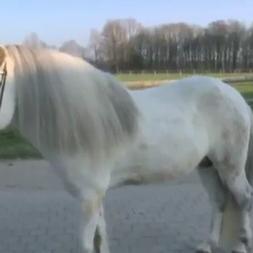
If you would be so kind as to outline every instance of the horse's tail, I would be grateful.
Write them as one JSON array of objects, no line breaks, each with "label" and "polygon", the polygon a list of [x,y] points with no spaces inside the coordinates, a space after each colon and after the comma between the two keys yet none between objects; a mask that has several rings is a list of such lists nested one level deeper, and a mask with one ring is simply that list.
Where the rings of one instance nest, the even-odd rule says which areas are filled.
[{"label": "horse's tail", "polygon": [[246,169],[247,178],[250,184],[253,185],[253,114],[250,108],[251,125],[250,126],[250,136],[249,140],[248,153],[247,157],[246,166],[245,171]]}]

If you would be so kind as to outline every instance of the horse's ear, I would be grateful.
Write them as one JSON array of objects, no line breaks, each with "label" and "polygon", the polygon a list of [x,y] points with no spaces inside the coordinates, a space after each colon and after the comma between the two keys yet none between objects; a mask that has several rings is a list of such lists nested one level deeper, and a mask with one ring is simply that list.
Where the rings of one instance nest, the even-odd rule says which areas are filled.
[{"label": "horse's ear", "polygon": [[1,45],[0,48],[0,67],[2,65],[4,61],[6,56],[5,50]]}]

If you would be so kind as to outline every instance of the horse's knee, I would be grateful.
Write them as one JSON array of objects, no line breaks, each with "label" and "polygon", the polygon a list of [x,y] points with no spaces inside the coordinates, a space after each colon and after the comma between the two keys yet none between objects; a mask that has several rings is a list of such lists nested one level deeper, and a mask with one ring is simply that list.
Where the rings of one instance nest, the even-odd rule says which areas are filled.
[{"label": "horse's knee", "polygon": [[92,190],[87,193],[83,194],[81,200],[81,207],[82,211],[87,218],[88,216],[88,218],[95,215],[95,214],[99,214],[100,209],[102,205],[103,199],[105,195],[105,191],[94,191]]}]

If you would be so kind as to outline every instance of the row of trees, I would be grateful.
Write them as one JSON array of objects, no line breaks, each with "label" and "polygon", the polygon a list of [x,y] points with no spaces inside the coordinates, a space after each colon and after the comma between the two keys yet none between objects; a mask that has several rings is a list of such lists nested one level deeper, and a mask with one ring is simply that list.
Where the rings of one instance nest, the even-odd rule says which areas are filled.
[{"label": "row of trees", "polygon": [[87,57],[95,64],[100,67],[116,72],[123,71],[216,71],[230,72],[239,71],[251,71],[253,68],[253,26],[248,28],[242,23],[236,20],[224,21],[223,20],[210,23],[207,27],[203,27],[182,23],[166,24],[151,28],[145,27],[134,19],[126,19],[122,20],[114,20],[108,21],[100,32],[96,30],[91,31]]},{"label": "row of trees", "polygon": [[70,40],[63,42],[63,44],[59,47],[57,47],[53,45],[49,45],[40,39],[38,35],[36,33],[32,32],[26,36],[22,44],[29,47],[34,48],[49,48],[54,49],[76,56],[83,58],[88,58],[86,57],[87,53],[87,49],[84,47],[80,45],[74,40]]}]

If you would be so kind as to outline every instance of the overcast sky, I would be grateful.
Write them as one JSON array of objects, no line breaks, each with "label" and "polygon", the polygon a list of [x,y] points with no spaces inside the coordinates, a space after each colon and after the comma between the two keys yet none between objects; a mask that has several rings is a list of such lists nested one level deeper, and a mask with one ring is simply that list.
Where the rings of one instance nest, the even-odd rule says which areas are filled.
[{"label": "overcast sky", "polygon": [[94,28],[101,29],[104,24],[108,19],[123,18],[134,18],[147,26],[173,22],[184,22],[206,26],[210,22],[219,19],[237,19],[248,25],[253,24],[253,0],[124,0],[57,0],[6,0],[0,2],[0,43],[18,43],[22,42],[25,36],[31,32],[36,32],[40,38],[50,44],[59,45],[66,40],[73,39],[84,45],[88,40],[90,29]]}]

